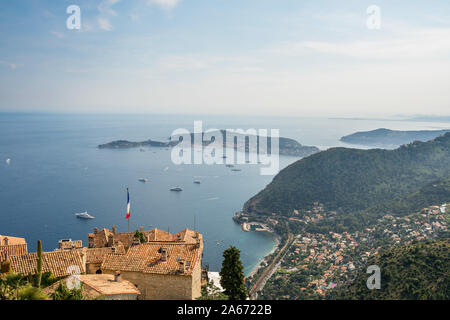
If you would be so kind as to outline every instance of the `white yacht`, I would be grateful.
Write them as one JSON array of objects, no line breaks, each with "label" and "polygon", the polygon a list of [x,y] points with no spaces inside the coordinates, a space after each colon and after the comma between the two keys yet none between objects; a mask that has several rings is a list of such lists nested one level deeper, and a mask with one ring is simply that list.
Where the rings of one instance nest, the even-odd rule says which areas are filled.
[{"label": "white yacht", "polygon": [[88,212],[84,212],[82,213],[76,213],[75,216],[80,219],[93,219],[96,218],[88,214]]}]

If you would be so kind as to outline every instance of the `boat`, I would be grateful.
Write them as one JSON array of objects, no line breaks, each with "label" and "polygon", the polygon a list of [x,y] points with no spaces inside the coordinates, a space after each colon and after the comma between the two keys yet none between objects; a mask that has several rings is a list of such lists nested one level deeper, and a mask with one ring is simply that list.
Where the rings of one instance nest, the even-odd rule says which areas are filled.
[{"label": "boat", "polygon": [[233,168],[235,166],[231,164],[227,164],[226,167],[231,168]]},{"label": "boat", "polygon": [[232,169],[232,171],[237,172],[243,171],[241,170],[243,169],[234,168],[236,169]]},{"label": "boat", "polygon": [[75,216],[80,219],[93,219],[96,218],[88,214],[88,212],[84,212],[82,213],[76,213]]},{"label": "boat", "polygon": [[195,179],[194,184],[201,184],[201,181],[197,180],[196,181]]},{"label": "boat", "polygon": [[173,187],[175,188],[171,188],[170,191],[176,192],[180,192],[184,190],[183,189],[179,187]]},{"label": "boat", "polygon": [[145,183],[148,182],[148,179],[146,178],[141,178],[140,177],[139,182]]}]

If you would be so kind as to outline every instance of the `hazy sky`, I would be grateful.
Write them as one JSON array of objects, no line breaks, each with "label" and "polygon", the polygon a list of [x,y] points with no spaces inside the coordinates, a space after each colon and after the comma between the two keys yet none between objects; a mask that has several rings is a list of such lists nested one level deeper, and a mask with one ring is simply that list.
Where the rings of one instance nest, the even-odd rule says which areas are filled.
[{"label": "hazy sky", "polygon": [[[281,115],[286,116],[325,115],[450,114],[450,1],[446,0],[353,0],[330,1],[308,0],[15,0],[2,0],[0,4],[0,111],[183,113]],[[68,30],[66,8],[73,3],[81,8],[81,30]],[[367,28],[367,7],[377,5],[381,10],[381,29]]]}]

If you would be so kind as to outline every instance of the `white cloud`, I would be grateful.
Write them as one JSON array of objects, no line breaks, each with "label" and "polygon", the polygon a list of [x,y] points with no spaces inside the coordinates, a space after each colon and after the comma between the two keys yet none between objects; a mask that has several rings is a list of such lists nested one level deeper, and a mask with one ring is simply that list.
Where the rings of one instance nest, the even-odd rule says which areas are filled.
[{"label": "white cloud", "polygon": [[150,5],[157,5],[165,9],[169,9],[168,10],[175,8],[181,1],[182,0],[147,0],[147,3]]},{"label": "white cloud", "polygon": [[369,41],[362,40],[344,43],[340,42],[316,41],[309,41],[285,44],[273,50],[274,53],[283,55],[296,56],[304,55],[310,53],[319,53],[365,59],[378,59],[382,60],[435,58],[441,56],[447,56],[450,52],[450,29],[444,28],[442,29],[433,29],[421,30],[410,32],[394,37]]},{"label": "white cloud", "polygon": [[64,34],[60,32],[54,31],[50,32],[51,34],[60,39],[64,38]]},{"label": "white cloud", "polygon": [[0,65],[5,66],[14,71],[15,70],[18,68],[23,66],[23,64],[19,64],[11,62],[1,61],[0,60]]},{"label": "white cloud", "polygon": [[99,16],[97,20],[100,28],[101,29],[106,31],[110,31],[113,30],[113,27],[109,20],[106,18],[100,17]]},{"label": "white cloud", "polygon": [[112,5],[113,6],[119,2],[121,0],[102,0],[98,6],[98,10],[100,14],[100,15],[97,19],[98,24],[101,30],[109,31],[113,30],[113,27],[109,17],[114,17],[118,15],[116,11],[112,9]]},{"label": "white cloud", "polygon": [[117,12],[116,11],[112,9],[112,6],[118,3],[121,0],[104,0],[99,4],[98,9],[101,14],[106,14],[114,16],[117,16]]}]

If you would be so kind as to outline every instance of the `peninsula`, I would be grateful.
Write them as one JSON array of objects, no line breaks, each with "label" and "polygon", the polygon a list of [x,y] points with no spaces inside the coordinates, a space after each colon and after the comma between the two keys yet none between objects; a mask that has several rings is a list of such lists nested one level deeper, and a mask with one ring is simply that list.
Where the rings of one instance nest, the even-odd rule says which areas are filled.
[{"label": "peninsula", "polygon": [[[119,140],[99,145],[98,149],[122,149],[142,147],[152,147],[167,148],[176,146],[181,141],[174,140],[171,136],[168,141],[164,142],[151,140],[151,139],[139,142],[134,142],[126,140]],[[283,137],[279,137],[279,151],[280,155],[283,155],[299,157],[307,157],[320,151],[316,146],[303,146],[297,141],[293,139]],[[237,143],[238,139],[244,139],[245,143],[245,152],[250,152],[249,140],[252,136],[237,133],[233,133],[234,139],[234,147],[237,148]],[[226,130],[221,130],[216,133],[222,135],[224,149],[226,146]],[[204,133],[202,135],[203,146],[206,146],[212,143],[215,139],[209,140],[203,139]],[[259,152],[259,144],[260,136],[256,136],[257,146]],[[267,147],[269,151],[271,150],[270,139],[268,139],[268,145]],[[194,135],[191,134],[192,141],[194,141]],[[251,151],[257,151],[256,149]]]},{"label": "peninsula", "polygon": [[398,146],[411,143],[415,141],[419,141],[426,142],[442,135],[450,131],[450,129],[444,130],[431,130],[409,131],[403,131],[391,130],[383,128],[365,132],[358,132],[342,137],[340,141],[351,144],[360,145],[386,147],[384,146],[398,147]]}]

